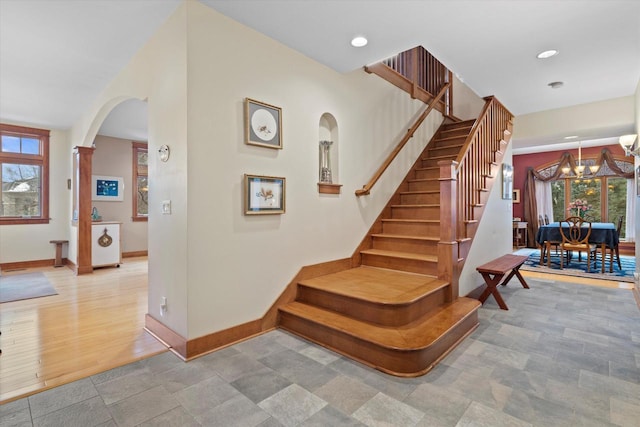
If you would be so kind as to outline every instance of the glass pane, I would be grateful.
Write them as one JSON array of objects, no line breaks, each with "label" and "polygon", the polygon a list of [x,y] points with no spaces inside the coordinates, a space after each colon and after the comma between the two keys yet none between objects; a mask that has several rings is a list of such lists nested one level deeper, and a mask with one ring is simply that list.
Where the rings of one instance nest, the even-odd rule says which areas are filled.
[{"label": "glass pane", "polygon": [[567,216],[573,215],[578,216],[582,216],[586,219],[593,222],[598,222],[602,221],[601,214],[601,178],[593,179],[577,179],[571,180],[571,196],[568,203],[570,207],[574,204],[587,206],[580,209],[572,209],[567,211]]},{"label": "glass pane", "polygon": [[139,166],[144,165],[144,166],[148,165],[148,155],[147,151],[138,151],[137,154],[137,162]]},{"label": "glass pane", "polygon": [[[623,178],[607,178],[607,194],[608,204],[607,221],[614,223],[617,227],[618,220],[620,216],[624,217],[626,212],[627,194],[627,179]],[[625,223],[623,219],[620,235],[621,239],[625,237]]]},{"label": "glass pane", "polygon": [[564,180],[551,182],[552,197],[553,209],[553,221],[559,221],[566,218],[565,203],[565,184]]},{"label": "glass pane", "polygon": [[15,136],[2,135],[2,151],[5,152],[20,153],[20,138]]},{"label": "glass pane", "polygon": [[39,217],[41,215],[40,198],[41,170],[40,166],[3,163],[1,168],[2,188],[2,202],[0,205],[0,216],[8,217],[25,216]]},{"label": "glass pane", "polygon": [[139,176],[137,179],[137,215],[144,216],[148,215],[148,180],[146,176]]},{"label": "glass pane", "polygon": [[27,154],[33,154],[37,155],[40,154],[40,143],[39,139],[29,138],[22,138],[22,153]]}]

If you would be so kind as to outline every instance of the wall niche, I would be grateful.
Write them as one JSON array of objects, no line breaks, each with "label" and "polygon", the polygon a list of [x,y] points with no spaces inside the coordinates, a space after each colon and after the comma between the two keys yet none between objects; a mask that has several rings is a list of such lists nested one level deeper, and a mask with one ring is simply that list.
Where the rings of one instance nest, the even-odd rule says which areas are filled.
[{"label": "wall niche", "polygon": [[319,120],[318,161],[318,175],[319,179],[318,186],[318,192],[325,194],[340,194],[342,184],[337,183],[339,180],[339,143],[337,122],[332,114],[328,113],[324,113]]}]

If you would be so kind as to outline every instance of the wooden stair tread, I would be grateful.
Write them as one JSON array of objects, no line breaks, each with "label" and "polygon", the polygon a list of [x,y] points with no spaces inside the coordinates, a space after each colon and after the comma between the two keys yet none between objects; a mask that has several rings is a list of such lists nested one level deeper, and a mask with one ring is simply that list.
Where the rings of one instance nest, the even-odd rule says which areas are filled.
[{"label": "wooden stair tread", "polygon": [[359,339],[370,342],[378,346],[403,351],[408,351],[424,349],[432,345],[447,332],[479,308],[481,304],[477,300],[461,297],[452,302],[444,304],[428,312],[420,318],[406,325],[389,327],[382,326],[354,319],[329,310],[298,302],[292,302],[280,308],[281,311],[336,330]]},{"label": "wooden stair tread", "polygon": [[[423,182],[438,182],[439,180],[439,178],[422,178],[418,179],[411,179],[407,180],[408,183]],[[439,193],[439,190],[432,190],[434,191],[438,191]]]},{"label": "wooden stair tread", "polygon": [[437,242],[441,239],[438,237],[421,236],[413,235],[402,235],[398,234],[378,233],[371,234],[372,237],[389,238],[405,239],[414,240],[433,241]]},{"label": "wooden stair tread", "polygon": [[455,159],[457,156],[457,154],[453,154],[451,155],[436,156],[422,157],[421,160],[440,160]]},{"label": "wooden stair tread", "polygon": [[439,223],[440,221],[439,219],[433,220],[435,219],[400,219],[388,218],[384,218],[380,220],[383,222],[389,222],[410,223]]},{"label": "wooden stair tread", "polygon": [[432,203],[430,204],[405,204],[391,205],[392,208],[417,208],[434,207],[438,207],[441,205],[438,203]]},{"label": "wooden stair tread", "polygon": [[362,266],[335,273],[300,281],[300,285],[329,292],[335,294],[378,304],[390,305],[395,304],[409,304],[448,285],[449,284],[432,276],[366,266]]},{"label": "wooden stair tread", "polygon": [[408,195],[427,194],[433,194],[440,193],[440,190],[417,190],[413,191],[406,191],[400,192],[397,194],[404,195]]},{"label": "wooden stair tread", "polygon": [[368,249],[366,250],[362,250],[361,253],[371,255],[385,256],[390,257],[408,259],[430,262],[437,262],[438,257],[434,255],[421,254],[415,253],[394,251],[378,249]]}]

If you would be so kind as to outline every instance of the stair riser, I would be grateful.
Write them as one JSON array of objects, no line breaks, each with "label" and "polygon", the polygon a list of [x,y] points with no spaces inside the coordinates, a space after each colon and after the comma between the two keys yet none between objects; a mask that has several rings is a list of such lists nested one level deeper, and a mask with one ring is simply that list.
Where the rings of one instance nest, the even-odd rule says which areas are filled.
[{"label": "stair riser", "polygon": [[331,293],[302,285],[298,285],[298,292],[296,300],[302,302],[331,310],[358,320],[369,322],[384,326],[402,326],[416,320],[430,310],[445,302],[447,287],[442,288],[425,296],[419,300],[407,305],[400,305],[378,304]]},{"label": "stair riser", "polygon": [[448,130],[444,130],[440,133],[439,138],[447,138],[457,136],[462,136],[467,137],[470,132],[471,128],[469,127],[462,127],[460,128]]},{"label": "stair riser", "polygon": [[414,175],[415,179],[435,179],[439,178],[439,174],[440,172],[439,168],[435,168],[437,169],[419,169],[415,170],[415,174]]},{"label": "stair riser", "polygon": [[408,183],[408,191],[439,191],[440,187],[440,182],[436,180],[429,180],[425,181],[412,181]]},{"label": "stair riser", "polygon": [[440,139],[433,140],[429,145],[430,148],[442,147],[446,147],[450,146],[455,145],[459,146],[464,144],[468,135],[466,134],[461,134],[457,136],[453,135],[440,135]]},{"label": "stair riser", "polygon": [[418,223],[388,222],[384,221],[382,229],[384,234],[395,234],[411,236],[412,235],[419,235],[429,237],[436,237],[440,235],[440,225],[438,222],[434,223]]},{"label": "stair riser", "polygon": [[443,337],[427,348],[411,350],[399,350],[383,347],[321,324],[316,323],[281,311],[281,320],[280,327],[374,368],[393,375],[407,377],[413,377],[423,375],[433,368],[439,361],[478,326],[478,318],[476,310],[467,317],[445,333]]},{"label": "stair riser", "polygon": [[424,168],[435,167],[439,167],[438,162],[445,160],[446,161],[451,161],[455,160],[456,156],[450,156],[447,158],[439,158],[435,159],[423,158],[421,161],[421,167]]},{"label": "stair riser", "polygon": [[437,262],[391,257],[382,255],[362,253],[362,265],[377,267],[416,273],[437,276]]},{"label": "stair riser", "polygon": [[440,203],[440,196],[439,192],[437,193],[426,193],[408,194],[404,194],[400,196],[400,204],[421,204]]},{"label": "stair riser", "polygon": [[462,147],[456,145],[452,145],[454,146],[430,149],[428,153],[429,157],[438,157],[450,155],[457,155]]},{"label": "stair riser", "polygon": [[373,249],[377,249],[421,254],[430,255],[437,255],[437,241],[429,240],[404,239],[400,238],[390,238],[375,236],[373,236]]},{"label": "stair riser", "polygon": [[440,206],[420,207],[409,207],[399,206],[397,207],[392,207],[392,219],[419,219],[438,220],[440,213]]}]

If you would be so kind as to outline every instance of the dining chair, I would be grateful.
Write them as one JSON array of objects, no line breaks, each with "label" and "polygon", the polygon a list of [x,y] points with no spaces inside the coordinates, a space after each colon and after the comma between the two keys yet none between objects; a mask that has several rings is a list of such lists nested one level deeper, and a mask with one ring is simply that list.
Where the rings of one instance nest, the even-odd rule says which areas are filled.
[{"label": "dining chair", "polygon": [[542,216],[541,213],[538,217],[539,225],[540,226],[546,225],[545,224]]},{"label": "dining chair", "polygon": [[[564,257],[566,254],[569,263],[570,255],[573,251],[578,251],[579,257],[580,262],[582,250],[587,252],[587,272],[590,272],[591,259],[593,254],[594,264],[597,253],[597,245],[589,243],[589,238],[591,234],[592,228],[591,222],[577,216],[573,216],[567,218],[559,223],[559,229],[562,239],[560,246],[562,252],[560,258],[560,268],[564,268]],[[589,226],[584,233],[585,226]]]},{"label": "dining chair", "polygon": [[[622,225],[624,220],[624,216],[622,214],[618,219],[618,221],[616,231],[618,243],[612,248],[612,253],[611,255],[613,259],[613,252],[615,252],[616,259],[620,270],[622,269],[621,264],[619,250],[619,242],[621,231]],[[610,268],[610,273],[612,270],[612,265],[611,267],[612,262],[611,261]]]},{"label": "dining chair", "polygon": [[[546,241],[544,242],[545,248],[544,252],[548,258],[551,255],[550,250],[551,246],[555,246],[555,253],[557,254],[559,250],[560,241]],[[549,218],[547,214],[544,214],[544,220],[542,216],[543,215],[539,215],[539,219],[540,225],[548,225],[549,223]]]},{"label": "dining chair", "polygon": [[547,225],[549,224],[549,218],[547,214],[545,214],[544,217],[544,224]]}]

